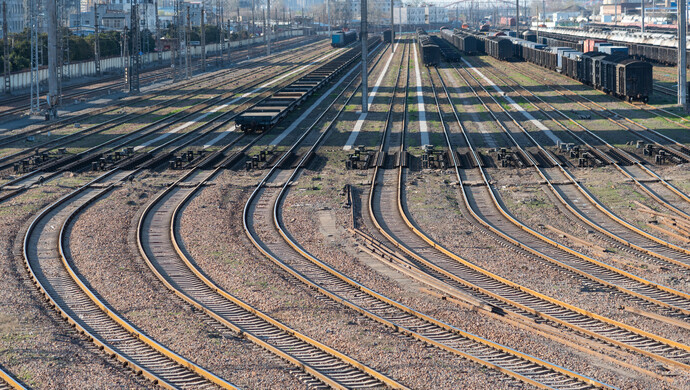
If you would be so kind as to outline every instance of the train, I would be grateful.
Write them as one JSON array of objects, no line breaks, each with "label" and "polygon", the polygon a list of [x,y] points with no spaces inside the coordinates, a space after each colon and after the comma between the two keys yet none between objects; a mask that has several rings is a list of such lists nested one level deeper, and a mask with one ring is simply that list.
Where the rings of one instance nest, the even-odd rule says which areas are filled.
[{"label": "train", "polygon": [[[237,116],[234,123],[242,132],[266,131],[272,128],[291,112],[298,107],[312,95],[335,77],[353,64],[359,58],[359,48],[353,48],[343,52],[332,60],[322,65],[281,89],[253,106]],[[370,50],[381,40],[380,36],[375,36],[368,39],[368,46]]]},{"label": "train", "polygon": [[422,61],[425,66],[434,66],[438,65],[441,59],[441,52],[439,47],[423,29],[419,28],[416,31],[416,38],[420,53],[422,57]]},{"label": "train", "polygon": [[357,39],[357,35],[356,31],[348,30],[349,31],[340,30],[332,33],[331,40],[331,46],[338,48],[344,47],[356,41]]},{"label": "train", "polygon": [[[648,62],[632,58],[626,53],[609,48],[607,53],[596,51],[583,52],[569,46],[552,46],[519,38],[500,36],[494,37],[478,34],[473,34],[463,31],[455,31],[451,32],[444,28],[441,32],[441,37],[460,50],[462,46],[461,42],[467,42],[466,35],[473,35],[477,40],[477,52],[482,52],[503,61],[524,60],[563,74],[576,80],[628,101],[640,101],[647,102],[653,91],[652,65]],[[469,51],[465,54],[475,54]]]},{"label": "train", "polygon": [[[540,39],[544,40],[548,39],[559,42],[559,45],[567,46],[571,46],[581,51],[586,51],[583,46],[588,40],[595,39],[601,41],[607,42],[615,46],[624,46],[628,48],[629,55],[637,59],[650,61],[660,64],[672,66],[676,66],[678,61],[678,57],[675,37],[665,34],[651,34],[654,36],[636,36],[632,34],[625,36],[608,31],[592,32],[569,30],[561,27],[557,32],[539,30],[539,35]],[[690,51],[688,51],[688,65],[690,68]]]}]

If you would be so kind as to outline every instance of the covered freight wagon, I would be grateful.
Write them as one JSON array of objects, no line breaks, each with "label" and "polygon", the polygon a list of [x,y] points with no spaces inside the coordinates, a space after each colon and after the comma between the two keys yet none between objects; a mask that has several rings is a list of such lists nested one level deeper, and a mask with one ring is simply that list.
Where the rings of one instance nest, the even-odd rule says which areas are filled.
[{"label": "covered freight wagon", "polygon": [[332,47],[344,47],[357,40],[357,33],[354,31],[337,31],[332,34],[331,39],[331,43]]}]

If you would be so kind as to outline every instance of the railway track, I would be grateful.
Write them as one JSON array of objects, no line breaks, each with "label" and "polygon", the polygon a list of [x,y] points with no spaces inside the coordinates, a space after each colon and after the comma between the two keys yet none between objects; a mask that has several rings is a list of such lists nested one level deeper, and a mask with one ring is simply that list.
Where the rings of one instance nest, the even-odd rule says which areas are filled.
[{"label": "railway track", "polygon": [[[169,128],[172,124],[180,122],[216,104],[229,100],[223,105],[234,108],[213,119],[215,121],[236,111],[241,106],[249,104],[253,101],[261,101],[267,94],[292,80],[287,77],[301,69],[296,66],[278,74],[271,74],[253,81],[239,91],[235,91],[213,98],[208,99],[200,103],[195,108],[182,112],[173,118],[164,118],[144,126],[136,131],[123,134],[77,154],[64,168],[54,170],[54,172],[36,171],[10,181],[0,186],[0,201],[6,200],[22,192],[35,184],[43,182],[57,176],[65,169],[78,164],[82,165],[90,159],[111,153],[129,144],[145,139],[160,130]],[[285,77],[287,80],[272,87],[268,86]],[[109,147],[108,151],[101,151],[105,146]],[[237,115],[232,115],[227,123]],[[234,95],[240,95],[230,100]]]},{"label": "railway track", "polygon": [[[682,270],[690,266],[690,251],[653,235],[633,225],[609,210],[597,200],[552,156],[551,161],[559,168],[552,169],[544,168],[543,173],[550,177],[551,183],[570,183],[553,185],[560,194],[559,198],[576,218],[600,232],[617,246],[631,248],[648,258],[656,260],[665,266],[673,265]],[[584,126],[530,92],[531,96],[547,106],[547,108],[575,124],[581,130],[582,138],[530,99],[526,98],[531,104],[594,154],[606,162],[614,165],[625,177],[633,182],[661,206],[672,211],[682,218],[689,218],[688,214],[665,199],[671,197],[686,201],[690,199],[682,192],[645,166],[633,156],[609,144]],[[525,98],[516,88],[501,80],[506,86]],[[603,146],[608,149],[609,154],[598,149]],[[542,149],[543,155],[550,155],[549,151]],[[627,166],[618,163],[622,159]],[[588,143],[583,137],[590,138]],[[596,142],[597,148],[591,144]]]},{"label": "railway track", "polygon": [[[514,291],[506,290],[501,299],[523,296],[511,304],[530,313],[536,314],[591,336],[637,352],[677,366],[686,367],[690,364],[690,347],[654,335],[588,312],[555,300],[485,271],[445,249],[415,228],[413,232],[451,259],[463,265],[458,273],[436,266],[434,271],[443,273],[445,278],[466,274],[471,269],[481,274],[477,284],[464,282],[466,286],[473,287],[482,286],[481,278],[488,278],[482,292],[486,296],[481,298],[490,302],[486,297],[497,299],[503,294],[496,294],[503,288],[510,287]],[[479,224],[493,233],[499,238],[517,246],[538,257],[557,264],[584,277],[610,287],[614,287],[611,282],[606,282],[603,278],[617,279],[623,287],[632,287],[630,281],[625,280],[625,275],[617,275],[613,272],[606,274],[608,270],[605,264],[600,266],[596,260],[586,264],[576,251],[541,236],[510,216],[502,207],[488,180],[480,159],[471,142],[466,129],[460,120],[454,105],[453,114],[463,136],[461,145],[457,146],[449,145],[450,150],[468,150],[478,168],[463,169],[455,153],[452,153],[457,175],[461,185],[466,208]],[[642,286],[637,286],[632,295],[643,293]],[[444,87],[444,93],[449,96],[440,73],[438,77]],[[446,259],[445,263],[453,267],[459,267]],[[503,286],[494,286],[498,280]],[[551,247],[560,251],[550,251]],[[490,288],[500,288],[494,292]],[[450,144],[450,135],[446,142]],[[469,186],[462,183],[474,183]],[[431,263],[424,263],[428,268]],[[417,255],[419,260],[424,256]],[[539,305],[547,305],[540,309]],[[548,317],[559,312],[556,316]],[[410,228],[414,227],[405,223]]]},{"label": "railway track", "polygon": [[[127,86],[122,80],[122,76],[116,76],[98,80],[98,84],[109,83],[103,86],[85,90],[78,89],[88,87],[94,83],[92,82],[73,85],[68,87],[68,90],[77,90],[63,94],[62,99],[71,98],[69,99],[81,98],[103,92],[109,92],[114,89],[125,87]],[[163,66],[152,69],[141,75],[143,85],[147,83],[151,84],[163,80],[169,79],[171,72],[169,66]],[[17,115],[25,112],[30,108],[27,106],[21,106],[17,107],[8,107],[0,113],[0,119]],[[7,99],[0,100],[0,107],[5,106],[12,103],[26,101],[28,100],[28,96],[18,96]],[[248,52],[253,48],[249,48],[233,55],[238,59],[245,58]],[[280,46],[272,48],[277,52],[281,50]],[[207,59],[207,62],[214,61],[213,57]],[[201,68],[201,64],[197,64],[194,68]]]},{"label": "railway track", "polygon": [[[489,196],[475,195],[475,202],[480,205],[480,213],[486,213],[480,221],[492,230],[522,248],[542,258],[604,285],[655,304],[676,310],[684,314],[689,314],[690,302],[688,294],[646,280],[577,252],[539,233],[523,224],[508,213],[490,187]],[[468,76],[481,88],[493,105],[500,107],[494,111],[505,114],[509,119],[504,122],[493,114],[495,121],[509,139],[511,144],[517,146],[525,157],[529,166],[533,167],[556,196],[560,196],[548,178],[542,173],[532,155],[523,150],[513,135],[520,135],[526,139],[528,135],[515,119],[490,95],[466,68],[465,70]],[[464,170],[469,177],[465,180],[483,182],[482,177],[475,172]],[[483,105],[487,103],[481,98],[460,71],[456,68],[457,73],[472,90]],[[518,128],[512,133],[504,126],[503,122],[513,124]],[[469,186],[469,191],[480,191],[476,187]],[[494,225],[500,228],[495,230]]]},{"label": "railway track", "polygon": [[[584,108],[587,112],[591,112],[609,121],[617,126],[654,145],[658,148],[665,150],[681,162],[690,162],[690,149],[681,143],[659,132],[649,128],[638,122],[621,115],[597,102],[573,91],[562,85],[557,85],[557,89],[552,85],[548,85],[551,89]],[[661,115],[656,115],[678,126],[690,129],[690,125],[683,124]],[[534,80],[534,74],[523,69],[517,69],[512,63],[510,66],[518,72],[526,75]],[[655,107],[653,110],[661,111],[666,114],[681,118],[683,118],[667,110],[663,110]],[[640,107],[628,103],[629,105],[638,109]]]},{"label": "railway track", "polygon": [[[54,140],[50,140],[23,150],[1,157],[0,162],[4,163],[0,169],[5,169],[10,166],[12,162],[21,156],[31,153],[39,154],[63,145],[67,142],[72,142],[76,139],[81,139],[85,135],[93,135],[116,127],[121,124],[130,122],[135,119],[153,113],[158,110],[202,94],[206,91],[211,92],[221,83],[231,84],[235,82],[247,80],[249,75],[256,75],[257,73],[276,65],[275,63],[248,70],[240,75],[233,74],[232,69],[221,72],[219,80],[219,74],[211,74],[183,83],[176,87],[185,87],[202,83],[201,86],[187,93],[155,104],[142,107],[135,111],[116,116],[73,133],[66,135]],[[33,136],[56,130],[61,126],[97,115],[110,113],[142,102],[146,102],[157,95],[149,94],[129,99],[123,103],[119,103],[112,107],[106,107],[57,122],[37,127],[26,132],[10,135],[0,139],[0,146],[11,145],[23,140],[28,136]],[[297,58],[303,54],[298,51],[285,58],[281,62],[289,61]],[[271,59],[278,58],[284,54],[274,54]],[[203,82],[210,81],[210,85],[204,88]],[[253,79],[254,85],[258,82]],[[212,101],[212,99],[206,99],[206,101]],[[162,118],[159,122],[167,118]]]},{"label": "railway track", "polygon": [[24,386],[11,375],[0,368],[0,390],[27,390]]},{"label": "railway track", "polygon": [[[201,388],[212,387],[234,388],[232,384],[221,379],[168,350],[164,347],[140,332],[101,301],[95,292],[91,291],[72,267],[68,248],[64,246],[67,227],[76,214],[109,191],[118,183],[139,171],[116,170],[107,173],[56,202],[41,212],[33,221],[26,233],[24,243],[24,256],[26,265],[37,286],[56,310],[92,342],[107,353],[117,358],[125,367],[129,367],[138,375],[142,375],[165,388]],[[219,126],[209,122],[201,128],[179,136],[157,147],[151,152],[152,156],[187,137],[185,142],[176,147],[174,151],[178,151],[195,141],[211,134]],[[202,132],[204,126],[212,129]]]},{"label": "railway track", "polygon": [[[244,215],[246,231],[255,246],[276,264],[303,282],[330,298],[378,322],[416,339],[501,372],[537,387],[562,386],[569,388],[585,388],[601,384],[588,378],[584,378],[559,367],[547,369],[542,361],[460,330],[399,304],[345,276],[310,254],[295,242],[282,224],[281,205],[291,182],[295,180],[332,125],[333,120],[327,129],[316,139],[292,172],[274,169],[265,176],[246,204]],[[399,69],[396,84],[390,104],[398,100],[394,97],[402,93],[399,88],[402,65]],[[267,233],[269,224],[273,224],[273,232]],[[390,125],[391,109],[385,127]],[[284,184],[276,186],[268,184],[276,182]],[[404,87],[407,95],[407,79]],[[261,229],[262,235],[256,230]]]},{"label": "railway track", "polygon": [[135,172],[129,171],[119,171],[105,174],[47,207],[34,218],[24,237],[23,252],[26,267],[37,287],[52,307],[67,321],[96,346],[132,370],[164,388],[209,388],[213,387],[234,388],[232,384],[210,373],[186,359],[169,350],[137,329],[121,317],[91,291],[73,268],[64,237],[67,227],[74,215],[110,190],[116,183],[125,179]]},{"label": "railway track", "polygon": [[[181,209],[205,183],[215,177],[223,166],[211,171],[193,170],[186,174],[175,184],[160,194],[146,209],[141,217],[138,229],[138,240],[141,254],[157,277],[172,291],[193,306],[199,309],[225,326],[303,370],[316,380],[310,386],[327,386],[335,388],[368,388],[385,386],[402,389],[401,385],[382,374],[284,325],[228,293],[209,279],[191,261],[181,247],[175,228]],[[243,146],[241,151],[234,153],[243,153],[262,136],[255,135],[253,140]],[[345,90],[334,101],[341,97]]]}]

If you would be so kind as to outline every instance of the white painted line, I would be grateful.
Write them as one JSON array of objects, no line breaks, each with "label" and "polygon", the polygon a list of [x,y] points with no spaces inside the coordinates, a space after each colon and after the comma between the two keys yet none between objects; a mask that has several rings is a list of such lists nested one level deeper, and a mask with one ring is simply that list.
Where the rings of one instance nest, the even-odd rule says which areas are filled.
[{"label": "white painted line", "polygon": [[133,149],[137,151],[150,145],[158,142],[192,125],[197,123],[211,114],[236,103],[238,101],[264,89],[269,86],[296,73],[302,71],[308,67],[332,56],[343,49],[337,49],[323,56],[312,62],[286,74],[271,81],[267,82],[251,91],[244,94],[228,102],[214,108],[210,111],[200,115],[193,119],[184,123],[181,125],[174,128],[170,131],[143,143]]},{"label": "white painted line", "polygon": [[481,73],[478,69],[474,67],[468,62],[463,58],[461,58],[463,62],[482,78],[498,92],[508,101],[510,105],[519,111],[531,122],[538,128],[542,131],[553,141],[554,145],[557,145],[560,141],[562,144],[562,140],[558,137],[540,121],[535,118],[521,106],[515,102],[512,98],[508,96],[494,83]]},{"label": "white painted line", "polygon": [[317,106],[323,102],[323,100],[336,90],[344,80],[352,74],[356,70],[360,68],[356,66],[349,71],[335,84],[326,92],[313,104],[305,111],[298,118],[270,143],[271,147],[277,145],[294,130],[303,121],[308,117]]},{"label": "white painted line", "polygon": [[[468,115],[470,115],[478,128],[480,130],[483,141],[491,148],[495,148],[498,146],[492,136],[491,131],[488,130],[483,121],[481,121],[477,112],[469,112]],[[446,68],[445,67],[444,71],[448,79],[452,79],[453,77],[450,69]],[[466,99],[463,99],[462,104],[465,106],[469,106],[473,104]]]},{"label": "white painted line", "polygon": [[422,87],[422,83],[420,70],[418,60],[418,56],[417,45],[413,43],[414,51],[414,57],[416,76],[416,86],[417,104],[419,115],[419,121],[421,140],[421,145],[425,145],[429,144],[429,136],[427,124],[425,108]]},{"label": "white painted line", "polygon": [[[345,79],[349,77],[354,71],[359,69],[359,66],[355,66],[349,71],[325,93],[301,115],[287,128],[269,144],[273,146],[277,145],[295,129],[301,122],[305,120],[318,105],[322,103],[325,98],[331,94],[343,83]],[[373,51],[377,49],[380,45],[373,49]]]},{"label": "white painted line", "polygon": [[[393,58],[394,52],[398,47],[398,43],[397,41],[388,59],[382,72],[376,82],[374,87],[369,95],[367,103],[367,108],[370,108],[372,104],[374,98],[382,81],[385,76]],[[367,113],[361,113],[343,149],[344,150],[350,150],[354,144],[358,135],[362,128],[367,115]]]},{"label": "white painted line", "polygon": [[235,131],[236,127],[237,126],[233,125],[232,126],[222,132],[208,143],[203,146],[203,150],[204,149],[208,148],[214,145],[230,133]]}]

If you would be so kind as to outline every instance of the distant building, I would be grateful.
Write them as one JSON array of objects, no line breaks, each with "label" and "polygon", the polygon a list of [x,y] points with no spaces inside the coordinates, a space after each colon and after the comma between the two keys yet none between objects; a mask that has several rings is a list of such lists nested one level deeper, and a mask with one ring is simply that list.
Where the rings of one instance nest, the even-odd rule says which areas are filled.
[{"label": "distant building", "polygon": [[[3,0],[6,2],[6,6],[8,30],[9,33],[17,33],[22,31],[25,27],[24,8],[23,0]],[[0,37],[2,37],[3,32],[1,27],[0,30]],[[0,15],[0,27],[2,24],[1,13]]]},{"label": "distant building", "polygon": [[448,18],[447,9],[442,7],[427,6],[421,7],[411,7],[396,7],[394,10],[394,24],[412,25],[437,24],[448,23],[449,19]]}]

